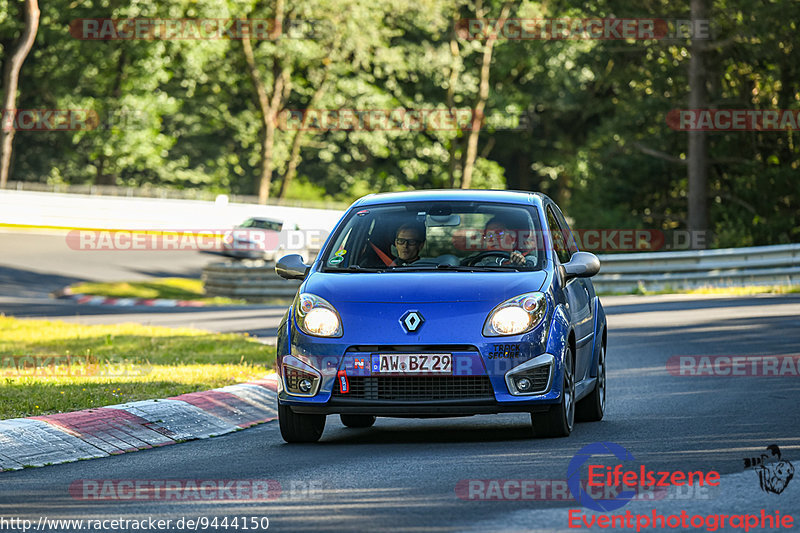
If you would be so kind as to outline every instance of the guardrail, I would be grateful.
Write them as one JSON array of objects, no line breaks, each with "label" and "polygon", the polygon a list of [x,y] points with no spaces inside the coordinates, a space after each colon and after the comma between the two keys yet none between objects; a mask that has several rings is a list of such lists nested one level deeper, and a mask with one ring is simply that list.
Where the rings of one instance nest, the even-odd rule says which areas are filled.
[{"label": "guardrail", "polygon": [[[675,252],[659,252],[601,255],[601,272],[592,279],[597,292],[633,292],[641,288],[656,291],[668,289],[675,290],[703,287],[722,287],[752,285],[789,285],[800,284],[800,244],[774,246]],[[261,261],[211,263],[203,269],[203,278],[207,295],[260,300],[273,297],[293,297],[301,282],[285,280],[275,273],[274,264]]]},{"label": "guardrail", "polygon": [[274,262],[243,260],[211,263],[204,267],[202,275],[205,291],[208,296],[220,296],[243,299],[253,301],[259,301],[271,298],[290,298],[294,296],[301,282],[297,280],[287,280],[280,277],[276,274]]},{"label": "guardrail", "polygon": [[669,289],[676,290],[703,287],[724,287],[754,285],[787,285],[800,284],[800,244],[673,252],[659,252],[601,255],[601,272],[592,279],[598,292],[633,292],[641,287],[655,291]]}]

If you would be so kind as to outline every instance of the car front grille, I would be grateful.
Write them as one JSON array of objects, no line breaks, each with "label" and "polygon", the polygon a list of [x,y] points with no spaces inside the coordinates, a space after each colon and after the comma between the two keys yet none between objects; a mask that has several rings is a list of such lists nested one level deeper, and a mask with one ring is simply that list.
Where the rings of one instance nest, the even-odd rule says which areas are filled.
[{"label": "car front grille", "polygon": [[413,377],[397,376],[374,376],[372,377],[349,377],[350,392],[342,394],[338,384],[334,387],[333,396],[339,398],[346,398],[379,401],[424,401],[445,400],[494,399],[493,389],[487,376],[417,376]]}]

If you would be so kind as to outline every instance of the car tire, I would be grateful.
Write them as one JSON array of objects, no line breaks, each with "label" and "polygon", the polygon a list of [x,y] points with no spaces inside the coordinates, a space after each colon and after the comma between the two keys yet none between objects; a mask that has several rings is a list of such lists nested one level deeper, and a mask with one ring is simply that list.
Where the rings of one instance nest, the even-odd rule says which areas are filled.
[{"label": "car tire", "polygon": [[602,345],[598,359],[597,380],[595,387],[589,395],[576,404],[576,420],[584,422],[599,421],[603,419],[606,401],[606,347]]},{"label": "car tire", "polygon": [[572,350],[568,347],[565,352],[564,357],[563,383],[561,401],[544,413],[531,414],[534,435],[538,437],[551,438],[565,437],[569,436],[573,428],[575,416],[575,388]]},{"label": "car tire", "polygon": [[316,414],[302,414],[294,413],[288,405],[283,405],[278,403],[278,415],[281,434],[284,440],[288,443],[310,443],[317,442],[320,438],[324,430],[326,419],[326,415]]},{"label": "car tire", "polygon": [[373,426],[376,420],[376,417],[371,415],[343,414],[341,414],[340,417],[342,424],[349,428],[367,428]]}]

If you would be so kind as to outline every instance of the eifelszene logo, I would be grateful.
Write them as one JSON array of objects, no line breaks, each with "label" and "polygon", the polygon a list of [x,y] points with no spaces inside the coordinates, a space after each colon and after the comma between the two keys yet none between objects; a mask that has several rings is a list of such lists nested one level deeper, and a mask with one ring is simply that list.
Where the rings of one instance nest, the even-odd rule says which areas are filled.
[{"label": "eifelszene logo", "polygon": [[577,502],[583,506],[596,511],[605,512],[619,509],[628,503],[635,495],[635,491],[625,491],[618,494],[615,498],[603,499],[594,499],[587,490],[583,489],[580,482],[581,476],[581,467],[588,462],[594,455],[613,455],[620,461],[634,461],[634,456],[622,446],[612,442],[595,442],[580,449],[569,463],[567,473],[567,482],[570,492]]},{"label": "eifelszene logo", "polygon": [[781,459],[780,447],[774,444],[766,447],[767,451],[771,452],[769,455],[764,453],[759,457],[744,458],[744,462],[745,468],[751,468],[756,471],[758,475],[760,488],[767,493],[781,494],[794,476],[794,467],[790,461]]},{"label": "eifelszene logo", "polygon": [[[720,474],[715,471],[693,471],[685,472],[677,470],[655,471],[648,469],[643,465],[626,468],[622,463],[635,461],[634,456],[621,445],[611,442],[596,442],[583,447],[577,452],[568,465],[567,476],[567,485],[574,499],[584,507],[597,511],[606,512],[621,508],[636,496],[636,488],[651,487],[658,489],[668,489],[671,487],[720,486]],[[594,498],[590,492],[592,487],[603,487],[614,490],[608,492],[604,491],[601,498]],[[612,467],[599,464],[604,457],[614,456],[620,463]],[[585,490],[581,483],[581,469],[585,464],[588,469],[588,479]]]}]

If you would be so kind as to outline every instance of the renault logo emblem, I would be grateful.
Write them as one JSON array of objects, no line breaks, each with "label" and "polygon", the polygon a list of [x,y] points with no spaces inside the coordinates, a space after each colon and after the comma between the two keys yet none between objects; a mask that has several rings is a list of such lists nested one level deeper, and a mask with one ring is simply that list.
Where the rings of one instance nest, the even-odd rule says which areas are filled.
[{"label": "renault logo emblem", "polygon": [[416,311],[408,311],[400,320],[401,324],[407,332],[412,333],[417,331],[424,321],[424,319],[420,313]]}]

